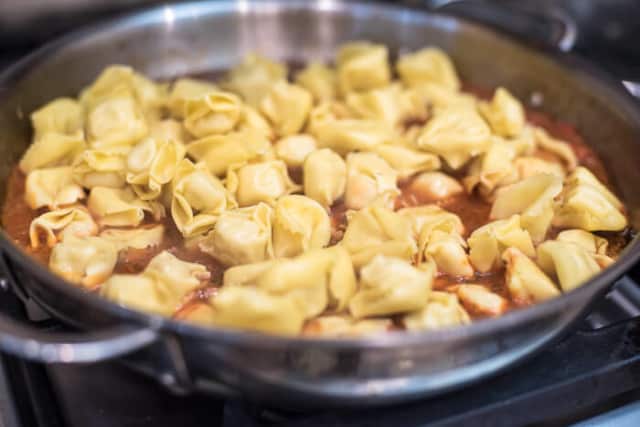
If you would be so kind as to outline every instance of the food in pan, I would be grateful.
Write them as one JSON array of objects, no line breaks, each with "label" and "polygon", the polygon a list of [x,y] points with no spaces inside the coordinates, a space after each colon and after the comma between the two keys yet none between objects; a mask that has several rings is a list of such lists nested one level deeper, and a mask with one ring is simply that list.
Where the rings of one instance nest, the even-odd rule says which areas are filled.
[{"label": "food in pan", "polygon": [[614,261],[626,242],[628,226],[624,205],[611,190],[600,161],[572,128],[526,108],[506,87],[488,94],[462,85],[450,57],[435,47],[400,56],[393,67],[386,46],[354,41],[339,48],[334,67],[316,62],[292,72],[283,64],[253,54],[220,79],[181,78],[169,83],[155,82],[126,66],[109,66],[76,98],[58,98],[32,113],[33,141],[11,177],[2,224],[13,238],[60,277],[122,305],[199,324],[291,335],[352,336],[398,330],[422,331],[461,325],[550,299],[574,289]]}]

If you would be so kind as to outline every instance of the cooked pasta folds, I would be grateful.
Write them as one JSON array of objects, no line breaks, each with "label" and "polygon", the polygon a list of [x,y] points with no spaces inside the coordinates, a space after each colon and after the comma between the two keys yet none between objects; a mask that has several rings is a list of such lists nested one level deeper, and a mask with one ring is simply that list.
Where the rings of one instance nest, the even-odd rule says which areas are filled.
[{"label": "cooked pasta folds", "polygon": [[348,209],[360,209],[367,206],[382,194],[388,191],[398,192],[396,184],[397,178],[397,172],[383,159],[379,156],[373,153],[352,153],[347,156],[346,162],[347,172],[347,178],[345,194],[345,204]]},{"label": "cooked pasta folds", "polygon": [[349,308],[351,314],[357,318],[372,316],[396,314],[410,312],[421,309],[427,304],[434,276],[433,269],[421,270],[402,259],[380,255],[376,255],[367,265],[362,268],[360,275],[360,288],[350,301]]},{"label": "cooked pasta folds", "polygon": [[275,205],[273,224],[273,240],[274,256],[279,257],[288,257],[301,254],[313,248],[320,248],[326,246],[329,242],[331,235],[330,219],[325,209],[319,203],[312,199],[301,195],[291,195],[280,198]]},{"label": "cooked pasta folds", "polygon": [[[274,334],[353,338],[401,330],[417,333],[458,326],[557,297],[581,285],[613,263],[634,232],[627,210],[608,184],[606,170],[575,129],[540,112],[530,110],[503,86],[491,92],[462,83],[451,57],[433,45],[410,53],[367,41],[353,41],[340,46],[333,61],[323,57],[293,69],[274,59],[251,54],[217,81],[185,77],[165,82],[152,80],[124,65],[109,66],[75,97],[57,98],[30,113],[33,138],[8,183],[2,229],[63,279],[125,306],[189,322],[199,327],[232,328]],[[515,80],[505,86],[519,87]]]},{"label": "cooked pasta folds", "polygon": [[83,188],[73,181],[73,173],[71,167],[55,167],[57,168],[38,169],[29,173],[25,182],[25,198],[30,208],[37,209],[45,206],[51,209],[55,209],[60,205],[68,205],[84,198],[85,194]]},{"label": "cooked pasta folds", "polygon": [[344,194],[346,185],[346,165],[343,159],[337,154],[329,149],[320,149],[309,154],[305,159],[303,166],[303,173],[304,191],[305,195],[315,200],[325,207],[329,207]]},{"label": "cooked pasta folds", "polygon": [[70,281],[91,288],[103,282],[111,275],[116,264],[118,251],[116,245],[109,241],[98,237],[76,237],[72,236],[53,246],[49,262],[50,269],[61,276]]},{"label": "cooked pasta folds", "polygon": [[232,165],[227,172],[226,183],[227,189],[234,195],[240,206],[245,206],[254,205],[260,202],[265,202],[270,204],[274,204],[277,198],[298,190],[299,186],[294,183],[289,176],[287,171],[286,164],[280,160],[273,160],[264,162],[245,164],[240,164]]},{"label": "cooked pasta folds", "polygon": [[173,179],[173,186],[171,198],[171,215],[178,230],[186,237],[190,237],[200,235],[212,229],[220,215],[227,210],[237,208],[236,200],[219,179],[211,174],[203,163],[194,164],[185,158],[179,165]]}]

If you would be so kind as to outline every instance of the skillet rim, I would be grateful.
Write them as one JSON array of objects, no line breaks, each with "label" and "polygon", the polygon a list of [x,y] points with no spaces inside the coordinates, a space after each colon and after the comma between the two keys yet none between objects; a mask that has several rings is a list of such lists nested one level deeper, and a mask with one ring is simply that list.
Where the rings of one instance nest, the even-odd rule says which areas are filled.
[{"label": "skillet rim", "polygon": [[[573,300],[583,299],[590,300],[627,272],[640,258],[640,235],[636,236],[621,253],[616,262],[577,288],[556,298],[521,309],[512,310],[499,317],[478,320],[468,325],[446,328],[441,330],[416,332],[402,331],[371,336],[347,338],[328,338],[301,336],[286,336],[192,324],[124,307],[93,293],[88,292],[57,276],[30,256],[11,240],[0,223],[0,253],[9,257],[46,286],[53,286],[58,293],[67,294],[87,308],[99,310],[124,321],[165,333],[175,333],[193,338],[228,344],[249,342],[253,345],[264,347],[303,346],[307,348],[342,349],[351,348],[370,349],[394,348],[400,345],[426,345],[497,333],[507,328],[517,327],[562,310]],[[571,72],[578,72],[600,85],[599,89],[607,89],[618,107],[622,107],[626,116],[634,119],[630,123],[640,137],[640,104],[607,73],[590,62],[573,54],[561,52],[540,44],[467,19],[410,5],[397,5],[358,1],[337,1],[326,4],[310,3],[302,1],[269,1],[264,2],[250,1],[241,5],[228,1],[212,3],[203,1],[166,4],[123,15],[76,30],[49,42],[8,67],[0,75],[0,103],[4,97],[3,90],[19,79],[21,75],[55,54],[59,49],[70,46],[86,36],[94,36],[118,29],[161,22],[158,18],[169,8],[177,12],[200,8],[207,13],[246,13],[264,10],[268,12],[270,8],[301,9],[321,12],[340,13],[353,9],[364,11],[375,9],[379,13],[392,14],[411,12],[422,16],[413,19],[437,19],[447,24],[460,26],[501,38],[540,54]],[[47,308],[49,303],[35,300]]]}]

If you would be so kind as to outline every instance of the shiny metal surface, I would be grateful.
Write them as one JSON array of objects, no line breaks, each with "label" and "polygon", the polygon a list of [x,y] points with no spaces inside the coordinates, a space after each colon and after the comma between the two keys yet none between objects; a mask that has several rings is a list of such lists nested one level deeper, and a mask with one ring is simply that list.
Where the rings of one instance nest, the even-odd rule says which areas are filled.
[{"label": "shiny metal surface", "polygon": [[[487,88],[504,85],[520,98],[541,101],[540,108],[574,124],[605,161],[614,184],[629,208],[630,221],[636,229],[640,227],[640,168],[636,167],[640,152],[640,110],[620,86],[576,59],[531,47],[524,43],[454,17],[403,7],[328,0],[316,2],[226,2],[192,3],[158,8],[73,35],[40,50],[0,76],[0,173],[3,182],[30,140],[28,114],[44,102],[61,95],[73,95],[109,64],[126,63],[156,78],[170,78],[180,75],[227,68],[253,50],[277,59],[297,62],[331,58],[338,44],[348,40],[365,39],[385,43],[396,53],[435,44],[450,52],[465,82]],[[583,286],[559,298],[494,319],[480,321],[469,326],[428,333],[397,333],[361,339],[324,339],[276,337],[246,332],[203,328],[128,310],[72,286],[55,276],[14,245],[2,231],[0,246],[12,273],[12,285],[32,298],[57,318],[87,330],[125,324],[137,328],[150,328],[160,333],[160,340],[129,357],[126,362],[180,392],[199,390],[221,393],[238,393],[270,404],[300,406],[382,404],[438,394],[491,375],[531,355],[563,333],[611,283],[639,259],[640,247],[636,238],[616,263]]]}]

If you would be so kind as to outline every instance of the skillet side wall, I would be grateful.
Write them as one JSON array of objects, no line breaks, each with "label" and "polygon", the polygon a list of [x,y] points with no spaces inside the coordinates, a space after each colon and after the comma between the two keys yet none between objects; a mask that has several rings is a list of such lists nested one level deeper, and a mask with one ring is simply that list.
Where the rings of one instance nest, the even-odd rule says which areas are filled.
[{"label": "skillet side wall", "polygon": [[[629,208],[631,222],[637,229],[640,225],[640,179],[637,111],[630,107],[629,101],[578,65],[560,66],[550,56],[484,29],[441,15],[429,15],[406,9],[370,5],[333,3],[325,8],[299,2],[286,5],[268,2],[256,4],[245,10],[223,3],[195,3],[157,10],[102,27],[103,31],[74,37],[72,44],[55,46],[37,66],[29,67],[9,81],[0,81],[0,182],[5,183],[9,172],[29,143],[28,113],[55,97],[75,94],[109,64],[125,63],[157,79],[228,68],[252,50],[277,59],[299,62],[333,58],[337,45],[347,40],[366,39],[387,44],[396,53],[436,44],[451,53],[464,81],[476,86],[492,88],[502,84],[524,101],[537,91],[545,99],[541,109],[575,125],[602,158],[615,186]],[[180,338],[190,373],[198,388],[210,391],[212,378],[220,379],[259,400],[305,404],[391,403],[396,400],[440,393],[501,369],[535,351],[559,334],[579,315],[589,299],[606,289],[606,282],[579,293],[564,298],[550,311],[524,324],[520,322],[507,332],[443,336],[436,346],[426,346],[415,340],[403,346],[371,349],[364,353],[355,347],[306,349],[300,345],[285,347],[269,344],[269,340],[229,340],[224,344],[185,332]],[[11,256],[18,281],[54,315],[72,324],[87,327],[117,323],[123,319],[108,310],[82,310],[82,299],[38,278]],[[144,366],[156,375],[167,370],[167,355],[160,346],[137,356]],[[5,185],[1,185],[0,198],[4,199]],[[310,397],[319,398],[316,402],[304,402]]]}]

